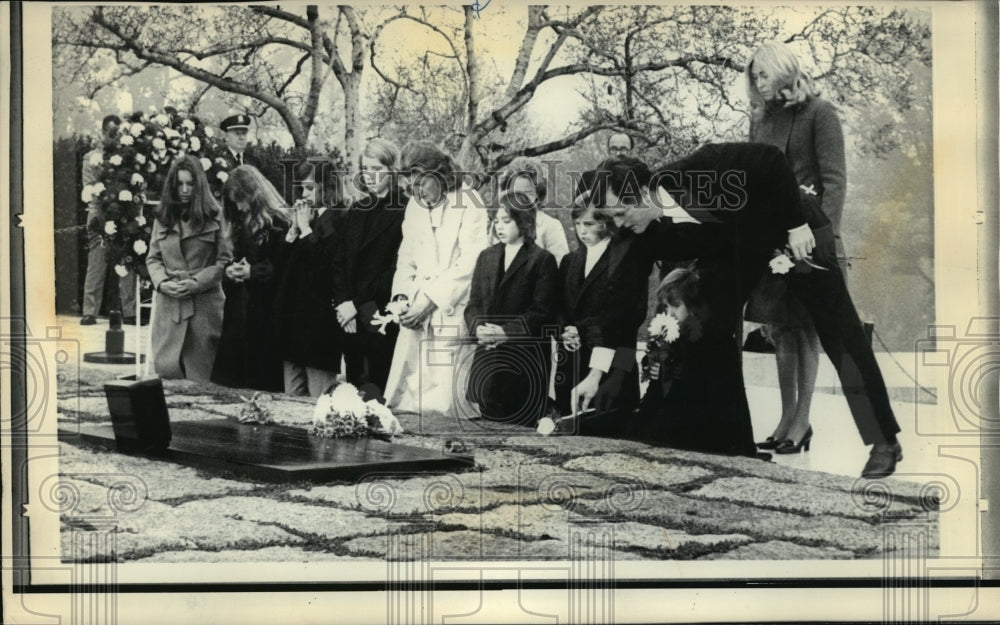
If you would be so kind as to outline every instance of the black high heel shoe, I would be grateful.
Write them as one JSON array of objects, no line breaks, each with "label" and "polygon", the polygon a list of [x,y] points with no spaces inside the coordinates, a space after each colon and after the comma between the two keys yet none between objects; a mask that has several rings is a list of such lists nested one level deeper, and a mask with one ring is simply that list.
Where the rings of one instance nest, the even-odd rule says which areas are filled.
[{"label": "black high heel shoe", "polygon": [[811,425],[800,442],[796,445],[792,439],[783,439],[774,449],[775,453],[780,454],[792,454],[799,453],[804,450],[808,453],[813,433]]},{"label": "black high heel shoe", "polygon": [[756,447],[760,449],[771,450],[776,449],[784,440],[780,440],[773,436],[769,436],[764,442],[760,442],[756,443]]}]

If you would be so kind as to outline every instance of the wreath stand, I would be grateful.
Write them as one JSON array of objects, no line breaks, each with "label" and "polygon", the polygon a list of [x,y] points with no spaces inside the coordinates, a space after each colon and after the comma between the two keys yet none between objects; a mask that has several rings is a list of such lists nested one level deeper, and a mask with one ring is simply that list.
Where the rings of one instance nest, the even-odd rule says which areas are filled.
[{"label": "wreath stand", "polygon": [[[145,357],[138,348],[139,342],[137,341],[135,353],[124,351],[125,335],[122,325],[122,313],[120,309],[120,277],[111,269],[115,264],[108,262],[107,272],[115,274],[111,290],[113,306],[109,312],[109,328],[105,334],[105,350],[101,352],[90,352],[83,355],[84,362],[99,364],[128,364],[134,361],[138,364],[145,361]],[[140,304],[141,280],[135,275],[136,293],[136,314],[138,315],[141,308]],[[137,316],[136,319],[138,334],[141,335],[141,317]]]}]

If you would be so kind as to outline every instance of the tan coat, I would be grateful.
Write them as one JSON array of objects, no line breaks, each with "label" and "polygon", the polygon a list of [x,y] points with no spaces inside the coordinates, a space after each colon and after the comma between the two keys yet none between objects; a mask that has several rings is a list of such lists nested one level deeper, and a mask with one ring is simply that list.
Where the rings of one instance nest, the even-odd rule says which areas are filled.
[{"label": "tan coat", "polygon": [[222,326],[225,297],[221,284],[226,266],[232,259],[232,247],[229,238],[218,222],[210,222],[195,231],[184,221],[166,229],[157,219],[153,227],[147,259],[147,267],[154,287],[158,290],[160,283],[171,278],[193,278],[199,285],[198,293],[190,297],[174,298],[160,292],[155,293],[152,334],[154,367],[157,374],[166,379],[184,378],[199,381],[209,381],[212,370]]}]

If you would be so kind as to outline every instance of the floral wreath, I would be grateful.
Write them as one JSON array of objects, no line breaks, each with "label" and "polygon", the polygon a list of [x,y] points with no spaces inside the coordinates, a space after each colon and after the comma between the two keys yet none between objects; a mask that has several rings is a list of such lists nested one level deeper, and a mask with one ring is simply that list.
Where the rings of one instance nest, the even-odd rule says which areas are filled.
[{"label": "floral wreath", "polygon": [[90,154],[90,165],[101,167],[98,182],[84,187],[80,198],[88,205],[95,199],[105,223],[99,232],[118,276],[125,276],[130,270],[147,280],[146,259],[154,214],[154,208],[168,171],[174,160],[189,155],[197,157],[205,171],[214,196],[221,199],[223,186],[228,177],[228,163],[221,157],[212,157],[220,147],[213,129],[194,116],[186,116],[170,108],[153,116],[138,111],[125,117],[122,123],[120,136],[113,147],[104,147],[103,152]]}]

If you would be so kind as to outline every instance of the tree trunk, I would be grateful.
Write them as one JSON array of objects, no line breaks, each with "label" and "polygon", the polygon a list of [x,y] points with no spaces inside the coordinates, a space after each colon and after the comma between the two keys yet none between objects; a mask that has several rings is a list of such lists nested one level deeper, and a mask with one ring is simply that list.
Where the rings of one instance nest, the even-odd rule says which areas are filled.
[{"label": "tree trunk", "polygon": [[360,137],[358,130],[362,124],[360,108],[360,74],[353,72],[342,81],[345,105],[344,116],[344,133],[343,154],[347,177],[344,181],[348,192],[352,192],[353,179],[358,170],[360,156],[361,152]]}]

